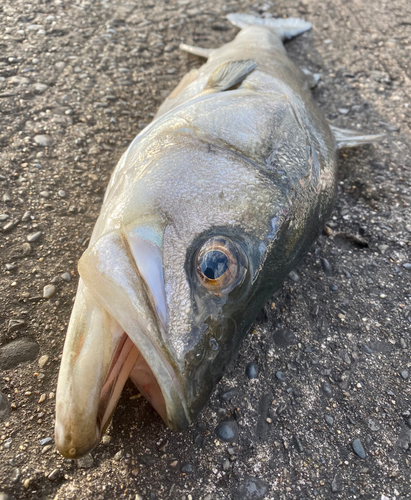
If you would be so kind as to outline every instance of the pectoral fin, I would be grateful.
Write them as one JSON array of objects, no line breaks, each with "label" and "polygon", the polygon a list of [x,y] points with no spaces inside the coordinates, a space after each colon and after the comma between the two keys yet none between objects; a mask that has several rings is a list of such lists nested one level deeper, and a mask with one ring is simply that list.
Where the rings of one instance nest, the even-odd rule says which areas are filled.
[{"label": "pectoral fin", "polygon": [[358,146],[363,144],[367,144],[375,142],[380,140],[387,136],[384,133],[372,135],[373,134],[362,134],[357,131],[347,129],[343,129],[330,125],[330,128],[335,138],[337,145],[339,149],[344,148],[350,148]]}]

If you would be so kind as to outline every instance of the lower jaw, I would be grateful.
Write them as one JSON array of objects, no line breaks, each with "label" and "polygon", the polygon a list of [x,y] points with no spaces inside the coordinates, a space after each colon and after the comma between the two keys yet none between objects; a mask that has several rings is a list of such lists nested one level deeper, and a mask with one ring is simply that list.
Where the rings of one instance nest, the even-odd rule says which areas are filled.
[{"label": "lower jaw", "polygon": [[97,416],[97,428],[101,438],[110,422],[121,395],[122,390],[128,378],[130,378],[142,394],[151,404],[168,426],[168,421],[165,400],[157,380],[148,364],[138,349],[125,332],[121,339],[113,360],[105,382],[101,391],[100,400]]}]

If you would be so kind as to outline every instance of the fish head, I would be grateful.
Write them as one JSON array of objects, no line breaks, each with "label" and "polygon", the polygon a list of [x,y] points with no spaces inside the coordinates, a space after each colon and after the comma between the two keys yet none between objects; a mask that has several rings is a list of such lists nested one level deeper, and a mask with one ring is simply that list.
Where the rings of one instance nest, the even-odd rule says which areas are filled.
[{"label": "fish head", "polygon": [[[80,282],[66,338],[59,377],[56,401],[56,447],[65,457],[74,458],[84,455],[97,445],[113,414],[124,384],[129,377],[152,404],[168,426],[175,430],[182,430],[192,423],[235,354],[241,340],[272,292],[274,278],[267,279],[267,260],[280,228],[280,207],[284,197],[270,178],[255,164],[237,151],[183,134],[156,145],[155,156],[146,150],[143,156],[131,151],[123,161],[122,180],[110,185],[89,246],[79,261]],[[132,167],[136,160],[141,163],[138,169]]]}]

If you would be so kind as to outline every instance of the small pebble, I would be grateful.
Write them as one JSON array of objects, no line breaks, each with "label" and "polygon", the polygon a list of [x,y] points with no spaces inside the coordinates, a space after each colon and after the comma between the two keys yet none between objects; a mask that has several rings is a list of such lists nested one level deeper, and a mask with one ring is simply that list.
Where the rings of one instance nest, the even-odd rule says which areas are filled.
[{"label": "small pebble", "polygon": [[29,78],[20,76],[18,75],[14,75],[9,78],[9,82],[18,85],[22,84],[26,85],[30,83],[30,82]]},{"label": "small pebble", "polygon": [[46,198],[46,199],[50,198],[50,192],[46,190],[44,190],[39,193],[41,197]]},{"label": "small pebble", "polygon": [[238,441],[238,425],[236,421],[232,419],[221,421],[218,425],[215,430],[217,437],[226,442],[234,443]]},{"label": "small pebble", "polygon": [[25,326],[25,321],[21,319],[11,319],[8,324],[7,332],[10,333],[19,330]]},{"label": "small pebble", "polygon": [[343,269],[343,273],[346,278],[349,279],[351,278],[351,275],[347,270]]},{"label": "small pebble", "polygon": [[281,371],[277,371],[275,375],[278,380],[282,382],[286,382],[287,379],[285,374]]},{"label": "small pebble", "polygon": [[269,487],[269,483],[266,481],[255,477],[247,476],[243,477],[245,478],[240,478],[238,487],[234,494],[233,498],[240,500],[261,500],[265,497]]},{"label": "small pebble", "polygon": [[291,330],[285,329],[279,329],[274,332],[273,337],[274,343],[278,346],[282,347],[286,347],[297,344],[298,341],[295,335]]},{"label": "small pebble", "polygon": [[239,389],[236,387],[232,387],[225,391],[220,394],[219,397],[222,401],[226,402],[230,402],[233,398],[238,392]]},{"label": "small pebble", "polygon": [[66,272],[62,274],[61,277],[65,282],[70,282],[71,278],[71,276],[69,272]]},{"label": "small pebble", "polygon": [[59,61],[55,63],[54,66],[58,71],[62,71],[65,68],[66,64],[64,61]]},{"label": "small pebble", "polygon": [[43,368],[47,362],[49,358],[50,357],[46,354],[42,356],[41,356],[38,361],[38,364],[40,368]]},{"label": "small pebble", "polygon": [[222,468],[225,472],[226,471],[230,470],[231,466],[230,461],[227,459],[226,459],[223,461]]},{"label": "small pebble", "polygon": [[361,459],[365,459],[366,455],[365,451],[361,442],[358,438],[353,441],[352,446],[354,451]]},{"label": "small pebble", "polygon": [[370,418],[367,423],[370,430],[374,432],[375,432],[381,429],[378,423],[374,420]]},{"label": "small pebble", "polygon": [[339,476],[335,476],[331,484],[331,491],[334,493],[342,491],[342,481],[340,477]]},{"label": "small pebble", "polygon": [[250,362],[247,366],[245,371],[246,375],[249,379],[256,379],[258,376],[259,369],[257,363],[254,362]]},{"label": "small pebble", "polygon": [[181,471],[186,474],[189,473],[193,472],[194,469],[192,465],[188,463],[189,464],[186,464],[181,467]]},{"label": "small pebble", "polygon": [[399,129],[401,128],[396,125],[392,125],[392,124],[381,121],[380,120],[379,124],[381,127],[390,132],[395,132],[401,130]]},{"label": "small pebble", "polygon": [[41,231],[37,231],[37,232],[27,235],[27,239],[30,243],[34,242],[38,240],[42,233]]},{"label": "small pebble", "polygon": [[108,445],[111,441],[112,439],[110,435],[106,434],[105,434],[102,439],[102,442],[104,445]]},{"label": "small pebble", "polygon": [[36,135],[34,138],[34,142],[40,146],[44,147],[48,147],[52,145],[53,143],[53,139],[48,135]]},{"label": "small pebble", "polygon": [[13,441],[12,438],[7,438],[9,439],[4,440],[2,444],[5,449],[10,449],[11,446]]},{"label": "small pebble", "polygon": [[27,222],[31,220],[31,213],[30,211],[26,211],[22,217],[22,221],[25,222]]},{"label": "small pebble", "polygon": [[324,382],[322,388],[324,392],[325,395],[330,398],[334,395],[333,394],[331,386],[328,382]]},{"label": "small pebble", "polygon": [[298,436],[294,436],[294,441],[296,448],[299,453],[302,453],[304,450],[303,446]]},{"label": "small pebble", "polygon": [[14,228],[15,224],[13,221],[11,221],[9,222],[3,226],[3,232],[8,232],[12,230]]},{"label": "small pebble", "polygon": [[0,392],[0,421],[4,421],[7,420],[11,413],[11,408],[10,403],[7,396],[4,394]]},{"label": "small pebble", "polygon": [[40,445],[43,446],[44,446],[52,442],[53,439],[51,437],[47,437],[40,440]]},{"label": "small pebble", "polygon": [[297,282],[301,279],[300,278],[296,271],[292,270],[289,274],[288,276],[292,281]]},{"label": "small pebble", "polygon": [[24,243],[23,243],[21,247],[22,255],[25,256],[29,255],[31,253],[32,249],[30,243],[26,242]]},{"label": "small pebble", "polygon": [[372,354],[373,352],[373,351],[368,345],[364,344],[363,345],[363,351],[367,354]]},{"label": "small pebble", "polygon": [[409,374],[408,370],[404,369],[405,370],[401,370],[400,373],[401,377],[405,380],[407,380],[409,376]]},{"label": "small pebble", "polygon": [[387,250],[389,247],[390,246],[383,244],[385,245],[379,245],[378,248],[381,254],[384,255]]},{"label": "small pebble", "polygon": [[59,478],[59,477],[61,473],[60,469],[54,469],[47,477],[50,481],[54,481]]},{"label": "small pebble", "polygon": [[59,190],[58,193],[58,195],[62,198],[66,197],[66,191],[62,190]]},{"label": "small pebble", "polygon": [[331,416],[326,414],[324,417],[327,424],[331,426],[332,426],[334,422],[334,418]]},{"label": "small pebble", "polygon": [[28,361],[32,361],[37,358],[39,350],[39,346],[34,342],[26,338],[21,338],[0,346],[0,370],[7,370],[15,367],[21,363]]},{"label": "small pebble", "polygon": [[321,263],[323,270],[327,277],[328,276],[332,276],[332,271],[331,266],[327,259],[323,258],[320,258]]},{"label": "small pebble", "polygon": [[[9,477],[12,484],[16,483],[19,480],[21,473],[19,468],[14,468]],[[0,495],[0,500],[4,500],[1,497]]]},{"label": "small pebble", "polygon": [[404,263],[403,266],[406,270],[411,270],[411,263]]},{"label": "small pebble", "polygon": [[50,283],[43,288],[43,298],[48,299],[52,297],[55,293],[56,291],[56,287]]},{"label": "small pebble", "polygon": [[38,93],[41,94],[45,92],[48,88],[49,87],[45,84],[41,83],[35,83],[33,86],[34,90]]},{"label": "small pebble", "polygon": [[85,469],[93,467],[94,463],[94,461],[93,457],[90,452],[89,454],[86,455],[77,460],[77,467]]},{"label": "small pebble", "polygon": [[329,287],[330,291],[338,291],[338,286],[334,284],[331,284]]}]

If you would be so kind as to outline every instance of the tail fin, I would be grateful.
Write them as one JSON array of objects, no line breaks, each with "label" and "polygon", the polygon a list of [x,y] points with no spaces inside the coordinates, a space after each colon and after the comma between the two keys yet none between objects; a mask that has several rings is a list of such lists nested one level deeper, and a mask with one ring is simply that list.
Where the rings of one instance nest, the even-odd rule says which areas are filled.
[{"label": "tail fin", "polygon": [[284,40],[290,39],[311,29],[312,27],[311,23],[299,18],[288,18],[284,19],[280,18],[262,18],[252,15],[237,13],[233,13],[226,16],[231,23],[241,29],[245,28],[245,27],[254,25],[265,26],[271,28]]}]

